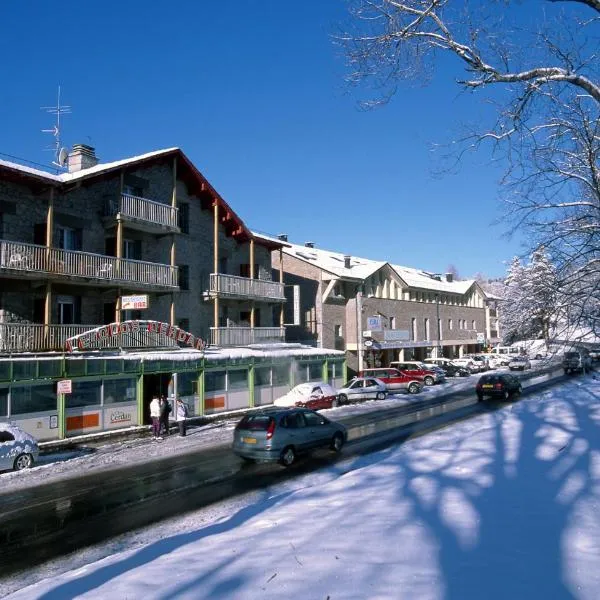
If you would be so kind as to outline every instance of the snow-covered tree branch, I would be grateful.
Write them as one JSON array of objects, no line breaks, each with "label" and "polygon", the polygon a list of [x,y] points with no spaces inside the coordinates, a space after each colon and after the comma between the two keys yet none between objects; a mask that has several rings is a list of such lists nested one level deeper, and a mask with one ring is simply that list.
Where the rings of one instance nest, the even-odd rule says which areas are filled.
[{"label": "snow-covered tree branch", "polygon": [[[353,19],[346,33],[337,37],[346,52],[349,82],[369,88],[367,107],[390,101],[404,80],[426,81],[444,54],[455,59],[454,79],[459,87],[494,103],[498,108],[493,123],[478,123],[452,145],[462,152],[491,143],[494,158],[504,161],[506,168],[502,191],[507,209],[509,232],[524,231],[531,242],[530,253],[544,247],[544,256],[555,266],[555,284],[570,317],[600,333],[598,315],[600,296],[600,59],[600,0],[544,0],[535,4],[503,0],[351,0],[350,8]],[[442,64],[448,73],[448,60]]]}]

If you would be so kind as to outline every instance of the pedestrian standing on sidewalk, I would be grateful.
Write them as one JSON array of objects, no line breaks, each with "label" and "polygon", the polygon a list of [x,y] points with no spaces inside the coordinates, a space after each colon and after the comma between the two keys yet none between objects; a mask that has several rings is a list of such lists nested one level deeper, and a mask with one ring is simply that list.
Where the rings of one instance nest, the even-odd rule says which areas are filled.
[{"label": "pedestrian standing on sidewalk", "polygon": [[150,413],[152,424],[153,439],[163,439],[160,436],[160,401],[158,396],[154,396],[151,401],[150,406]]},{"label": "pedestrian standing on sidewalk", "polygon": [[188,416],[188,410],[186,404],[182,401],[180,397],[177,397],[176,404],[176,419],[179,429],[179,434],[182,438],[186,436],[186,420]]},{"label": "pedestrian standing on sidewalk", "polygon": [[169,431],[169,414],[171,413],[172,409],[170,404],[165,396],[162,396],[160,402],[160,418],[159,433],[161,428],[164,428],[164,434],[168,436],[170,432]]}]

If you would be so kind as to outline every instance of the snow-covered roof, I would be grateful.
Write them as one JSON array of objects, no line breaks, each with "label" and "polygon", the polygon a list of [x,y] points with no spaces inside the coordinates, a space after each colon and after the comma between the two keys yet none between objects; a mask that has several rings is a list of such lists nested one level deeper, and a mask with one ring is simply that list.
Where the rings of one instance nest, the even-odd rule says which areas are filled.
[{"label": "snow-covered roof", "polygon": [[391,264],[391,266],[406,283],[410,287],[426,289],[442,292],[461,294],[465,294],[476,281],[472,279],[466,280],[454,280],[450,282],[445,279],[443,275],[440,276],[434,273],[424,271],[409,267]]},{"label": "snow-covered roof", "polygon": [[101,173],[156,157],[181,150],[176,147],[163,149],[107,163],[99,163],[92,167],[71,173],[66,173],[54,174],[38,169],[31,168],[18,163],[2,160],[0,160],[0,166],[29,175],[44,179],[58,183],[66,183]]},{"label": "snow-covered roof", "polygon": [[9,161],[4,160],[0,160],[0,166],[23,174],[32,176],[37,178],[44,179],[58,183],[62,182],[61,181],[60,176],[52,174],[42,170],[29,167],[16,163]]},{"label": "snow-covered roof", "polygon": [[[386,265],[390,266],[408,286],[418,288],[450,293],[465,294],[474,283],[474,279],[448,282],[444,279],[439,280],[434,278],[434,274],[414,268],[391,264],[386,261],[378,261],[318,248],[294,244],[290,244],[289,248],[282,249],[285,254],[312,264],[340,278],[364,280]],[[345,256],[350,256],[350,268],[345,268]]]},{"label": "snow-covered roof", "polygon": [[375,261],[354,256],[350,256],[350,268],[345,268],[345,254],[323,249],[295,244],[289,244],[289,247],[282,250],[285,254],[312,264],[328,272],[341,278],[364,280],[385,265],[387,261]]},{"label": "snow-covered roof", "polygon": [[267,242],[266,246],[267,245],[279,248],[282,247],[289,247],[290,245],[289,243],[284,241],[277,237],[262,233],[252,230],[251,232],[253,237],[259,242]]},{"label": "snow-covered roof", "polygon": [[163,155],[175,152],[180,150],[177,146],[172,148],[162,149],[108,163],[100,163],[92,167],[71,173],[64,173],[59,175],[60,181],[65,183],[87,177],[93,175],[112,170],[128,165],[143,161]]}]

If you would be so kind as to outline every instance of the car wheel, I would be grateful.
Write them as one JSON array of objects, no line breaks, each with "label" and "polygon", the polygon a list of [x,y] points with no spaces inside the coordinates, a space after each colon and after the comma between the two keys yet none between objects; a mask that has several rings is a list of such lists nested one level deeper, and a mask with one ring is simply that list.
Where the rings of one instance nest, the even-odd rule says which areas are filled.
[{"label": "car wheel", "polygon": [[483,400],[483,394],[478,393],[477,395],[478,401],[478,402],[482,402]]},{"label": "car wheel", "polygon": [[376,399],[379,400],[384,400],[386,397],[386,393],[382,391],[378,392],[377,391]]},{"label": "car wheel", "polygon": [[29,468],[33,465],[33,455],[26,453],[25,454],[21,454],[16,457],[13,467],[15,471],[17,471]]},{"label": "car wheel", "polygon": [[426,376],[424,379],[424,384],[428,386],[432,386],[434,383],[434,378],[430,376]]},{"label": "car wheel", "polygon": [[280,461],[283,466],[288,467],[294,463],[296,458],[296,454],[293,447],[286,447],[282,452],[281,456]]},{"label": "car wheel", "polygon": [[340,452],[344,444],[344,439],[342,434],[338,432],[333,437],[330,445],[330,449],[335,452]]},{"label": "car wheel", "polygon": [[420,385],[416,383],[412,382],[414,383],[409,384],[408,388],[408,392],[411,394],[416,394],[420,392]]},{"label": "car wheel", "polygon": [[339,405],[344,404],[348,402],[348,400],[347,396],[343,394],[339,394],[336,399],[332,402],[332,407],[335,407]]},{"label": "car wheel", "polygon": [[249,457],[243,456],[241,456],[244,462],[251,464],[255,463],[256,462],[255,459]]},{"label": "car wheel", "polygon": [[519,385],[516,392],[516,395],[520,396],[522,393],[522,387],[523,386]]},{"label": "car wheel", "polygon": [[510,394],[506,389],[503,393],[503,400],[506,401],[509,399],[510,395]]}]

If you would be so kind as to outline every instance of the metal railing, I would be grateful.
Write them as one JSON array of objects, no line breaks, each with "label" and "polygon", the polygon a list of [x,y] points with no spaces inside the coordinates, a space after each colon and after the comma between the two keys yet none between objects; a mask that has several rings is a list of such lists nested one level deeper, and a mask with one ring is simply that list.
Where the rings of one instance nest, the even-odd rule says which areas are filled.
[{"label": "metal railing", "polygon": [[[99,327],[101,325],[62,325],[54,324],[46,326],[42,324],[0,323],[0,353],[38,352],[51,351],[65,351],[65,340]],[[170,348],[177,347],[177,342],[163,333],[147,331],[143,328],[128,336],[106,337],[98,340],[96,348],[101,349],[137,348]]]},{"label": "metal railing", "polygon": [[5,269],[94,279],[99,280],[113,280],[133,284],[174,288],[178,287],[178,268],[170,265],[125,259],[119,259],[115,257],[85,252],[61,249],[9,241],[0,240],[0,269]]},{"label": "metal railing", "polygon": [[252,299],[264,301],[285,301],[284,286],[282,283],[265,280],[255,279],[219,273],[210,273],[210,295],[215,296],[248,299]]},{"label": "metal railing", "polygon": [[106,212],[107,216],[115,216],[119,214],[126,217],[149,223],[167,227],[173,229],[178,229],[178,209],[170,205],[129,194],[121,194],[119,201],[109,199],[106,203]]},{"label": "metal railing", "polygon": [[285,341],[285,328],[275,327],[257,327],[253,328],[247,327],[221,327],[217,328],[211,327],[211,331],[210,344],[222,347],[243,346],[247,346],[251,344],[259,344],[280,343]]}]

